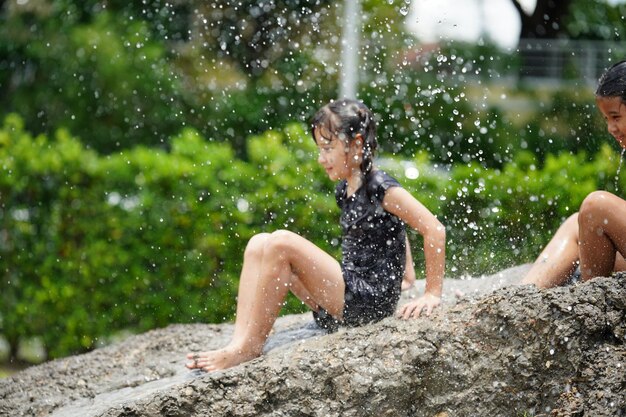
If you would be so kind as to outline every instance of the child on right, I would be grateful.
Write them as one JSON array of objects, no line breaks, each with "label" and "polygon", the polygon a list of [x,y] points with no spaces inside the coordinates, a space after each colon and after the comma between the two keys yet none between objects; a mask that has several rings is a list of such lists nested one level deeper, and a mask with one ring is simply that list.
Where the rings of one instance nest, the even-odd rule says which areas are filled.
[{"label": "child on right", "polygon": [[[626,271],[626,200],[606,191],[594,191],[584,199],[578,212],[569,217],[560,227],[533,265],[521,284],[533,284],[543,289],[564,284],[574,275],[580,275],[581,280],[585,281],[597,276],[609,276],[613,271]],[[596,105],[606,121],[608,130],[622,148],[626,150],[626,59],[609,68],[601,77],[596,92]]]}]

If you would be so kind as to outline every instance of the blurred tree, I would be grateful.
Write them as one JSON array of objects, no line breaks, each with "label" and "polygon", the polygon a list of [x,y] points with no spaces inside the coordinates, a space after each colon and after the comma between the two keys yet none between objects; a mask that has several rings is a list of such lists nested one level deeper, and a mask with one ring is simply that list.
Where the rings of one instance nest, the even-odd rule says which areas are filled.
[{"label": "blurred tree", "polygon": [[177,93],[178,83],[163,42],[154,39],[147,23],[137,18],[128,10],[117,10],[110,4],[103,2],[7,2],[0,11],[0,107],[3,113],[16,112],[24,117],[27,127],[36,133],[47,133],[61,126],[69,128],[80,136],[88,146],[100,151],[109,152],[136,144],[164,145],[169,137],[179,131],[184,122],[185,105]]},{"label": "blurred tree", "polygon": [[538,0],[532,13],[527,13],[521,5],[519,0],[511,0],[520,17],[522,25],[520,39],[532,38],[551,39],[559,37],[565,37],[577,39],[612,40],[623,39],[625,30],[624,19],[626,13],[626,5],[622,3],[613,5],[604,0]]},{"label": "blurred tree", "polygon": [[295,0],[229,2],[146,1],[142,2],[61,0],[53,2],[43,0],[35,2],[5,2],[0,9],[0,108],[3,113],[16,112],[24,116],[27,128],[36,133],[48,133],[60,126],[68,127],[89,146],[101,152],[110,152],[137,144],[167,146],[168,138],[185,126],[194,126],[210,139],[231,140],[240,154],[244,152],[243,140],[246,136],[308,115],[322,100],[320,90],[332,91],[335,84],[334,54],[330,53],[337,41],[332,34],[337,31],[334,10],[329,1],[310,2]]},{"label": "blurred tree", "polygon": [[336,23],[336,7],[329,1],[277,0],[262,2],[249,0],[237,2],[217,1],[212,2],[196,1],[191,4],[194,12],[190,17],[188,42],[177,44],[175,64],[182,83],[181,93],[196,113],[187,115],[187,120],[207,138],[223,138],[231,142],[240,155],[245,152],[245,136],[282,125],[291,120],[305,121],[321,103],[334,96],[337,83],[337,59],[334,50],[338,47],[339,33]]},{"label": "blurred tree", "polygon": [[233,62],[238,70],[252,78],[259,78],[269,71],[273,72],[273,63],[283,62],[306,47],[310,47],[321,42],[320,24],[331,12],[332,1],[320,0],[314,2],[299,0],[273,0],[261,2],[254,0],[240,1],[235,3],[228,1],[219,0],[215,2],[197,1],[193,3],[194,13],[190,21],[191,36],[201,42],[202,50],[214,52],[218,58]]},{"label": "blurred tree", "polygon": [[532,13],[528,14],[524,9],[518,0],[512,0],[512,3],[520,15],[522,25],[520,38],[555,38],[564,33],[564,26],[562,22],[569,10],[570,6],[574,0],[537,0],[536,5]]},{"label": "blurred tree", "polygon": [[589,1],[577,0],[571,5],[570,12],[565,20],[567,32],[571,38],[576,39],[609,40],[622,40],[626,39],[626,3],[612,5],[605,1],[595,0],[593,5],[589,5]]},{"label": "blurred tree", "polygon": [[[336,97],[342,23],[339,18],[343,2],[291,0],[252,1],[152,0],[129,2],[118,0],[32,0],[28,2],[13,0],[0,3],[0,116],[13,111],[21,115],[29,132],[49,134],[59,127],[67,127],[90,148],[108,154],[136,145],[170,147],[169,139],[184,127],[193,127],[209,140],[229,141],[239,156],[246,155],[245,139],[248,135],[285,125],[292,120],[306,121],[321,104]],[[513,67],[498,57],[499,52],[474,45],[461,45],[417,55],[413,50],[416,40],[407,34],[403,18],[408,12],[409,0],[363,0],[362,37],[360,52],[360,95],[379,115],[381,140],[386,150],[411,156],[418,150],[429,150],[434,156],[448,162],[466,158],[470,148],[495,146],[509,136],[487,137],[477,127],[485,128],[479,119],[487,114],[490,131],[499,130],[505,116],[491,117],[499,111],[478,110],[465,93],[471,76],[492,77],[493,65],[501,65],[500,73]],[[597,7],[584,22],[577,14],[585,13],[584,6],[601,0],[572,0],[567,30],[589,33],[604,16]],[[611,20],[615,18],[613,10],[602,1]],[[472,147],[466,147],[463,138],[472,137]]]}]

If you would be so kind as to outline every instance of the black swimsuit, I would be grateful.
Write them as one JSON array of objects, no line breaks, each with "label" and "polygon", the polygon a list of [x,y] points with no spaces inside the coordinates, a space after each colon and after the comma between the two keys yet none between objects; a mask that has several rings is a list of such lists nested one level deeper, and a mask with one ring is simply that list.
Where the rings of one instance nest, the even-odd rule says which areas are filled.
[{"label": "black swimsuit", "polygon": [[342,209],[340,221],[342,229],[342,260],[341,267],[345,284],[343,321],[336,320],[325,311],[314,312],[314,317],[319,326],[334,331],[339,324],[354,326],[380,320],[393,314],[395,310],[400,296],[402,279],[404,274],[406,251],[405,241],[406,235],[404,223],[396,216],[383,209],[382,202],[386,191],[392,187],[400,187],[398,181],[382,171],[373,171],[366,176],[364,183],[353,195],[347,197],[347,181],[342,181],[337,185],[335,194],[338,206]]}]

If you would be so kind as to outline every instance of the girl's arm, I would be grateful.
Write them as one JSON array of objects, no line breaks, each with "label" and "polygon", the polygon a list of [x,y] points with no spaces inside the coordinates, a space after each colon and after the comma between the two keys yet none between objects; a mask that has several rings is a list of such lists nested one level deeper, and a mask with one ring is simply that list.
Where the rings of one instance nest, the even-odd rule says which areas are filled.
[{"label": "girl's arm", "polygon": [[426,315],[430,315],[433,309],[440,304],[445,266],[445,228],[432,213],[406,190],[400,187],[393,187],[388,189],[383,200],[383,207],[388,211],[398,217],[423,236],[426,268],[426,286],[424,295],[416,300],[407,304],[400,309],[399,314],[402,318],[418,317],[424,309]]}]

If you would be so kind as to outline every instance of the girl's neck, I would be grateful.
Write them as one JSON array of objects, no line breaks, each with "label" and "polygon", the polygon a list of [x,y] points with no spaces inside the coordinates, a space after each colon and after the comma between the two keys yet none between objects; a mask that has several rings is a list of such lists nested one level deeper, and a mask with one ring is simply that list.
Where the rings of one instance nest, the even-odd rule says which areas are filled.
[{"label": "girl's neck", "polygon": [[[346,195],[350,196],[356,192],[362,186],[365,181],[365,175],[360,168],[352,171],[352,173],[346,180],[347,185],[346,190]],[[370,172],[374,171],[373,167]]]},{"label": "girl's neck", "polygon": [[363,185],[364,181],[364,175],[360,169],[358,170],[354,170],[350,176],[350,177],[346,178],[347,184],[347,195],[352,195]]}]

